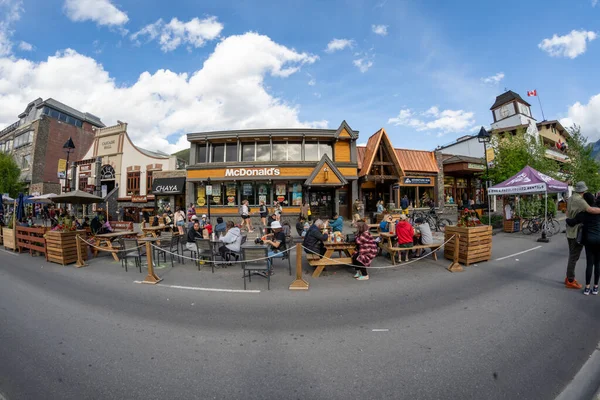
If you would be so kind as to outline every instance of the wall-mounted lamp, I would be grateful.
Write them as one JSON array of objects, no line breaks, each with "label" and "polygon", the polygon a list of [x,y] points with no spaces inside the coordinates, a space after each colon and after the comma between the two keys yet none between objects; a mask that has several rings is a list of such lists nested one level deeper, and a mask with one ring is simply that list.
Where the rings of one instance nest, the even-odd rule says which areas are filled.
[{"label": "wall-mounted lamp", "polygon": [[324,171],[324,177],[325,181],[327,181],[329,177],[329,171],[327,167],[325,167],[323,171]]}]

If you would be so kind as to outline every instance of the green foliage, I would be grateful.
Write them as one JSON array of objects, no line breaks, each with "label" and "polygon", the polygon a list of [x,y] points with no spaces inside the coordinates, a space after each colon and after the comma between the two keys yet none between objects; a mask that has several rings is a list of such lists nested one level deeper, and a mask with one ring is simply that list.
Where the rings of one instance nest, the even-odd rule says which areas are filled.
[{"label": "green foliage", "polygon": [[[520,197],[519,205],[520,209],[520,216],[523,218],[528,218],[539,217],[544,215],[545,205],[545,200],[543,195],[530,195],[526,196]],[[557,207],[556,200],[550,196],[548,196],[547,210],[550,215],[555,216],[557,212]]]},{"label": "green foliage", "polygon": [[566,164],[564,168],[570,181],[573,185],[577,182],[584,181],[588,187],[590,192],[594,193],[600,190],[600,176],[599,174],[600,166],[592,155],[593,147],[587,144],[587,138],[581,134],[580,126],[574,125],[567,129],[571,136],[567,141],[568,146],[567,153],[570,163]]},{"label": "green foliage", "polygon": [[0,153],[0,193],[8,193],[11,197],[15,198],[22,189],[24,185],[20,180],[20,169],[11,155],[6,153]]},{"label": "green foliage", "polygon": [[480,219],[481,223],[485,225],[491,225],[494,227],[501,227],[503,223],[503,217],[502,215],[492,214],[491,217],[491,224],[490,224],[488,215],[482,215]]},{"label": "green foliage", "polygon": [[527,165],[547,175],[558,178],[557,174],[559,170],[557,162],[545,157],[545,148],[541,141],[528,134],[524,130],[520,130],[514,135],[508,134],[494,135],[492,139],[491,145],[494,149],[495,156],[494,165],[489,171],[489,178],[496,184],[502,182],[516,174]]}]

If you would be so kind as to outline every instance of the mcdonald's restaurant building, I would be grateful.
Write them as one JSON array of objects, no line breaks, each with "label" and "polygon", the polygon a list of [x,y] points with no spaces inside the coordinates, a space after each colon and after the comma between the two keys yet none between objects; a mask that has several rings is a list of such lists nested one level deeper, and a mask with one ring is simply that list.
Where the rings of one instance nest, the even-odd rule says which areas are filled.
[{"label": "mcdonald's restaurant building", "polygon": [[350,216],[352,199],[358,198],[357,140],[359,134],[344,121],[337,129],[266,129],[189,133],[187,137],[190,144],[190,163],[187,168],[186,187],[186,202],[195,204],[197,213],[208,213],[209,204],[211,217],[221,216],[233,218],[239,216],[239,207],[242,201],[248,200],[253,215],[257,215],[260,202],[264,201],[270,208],[276,200],[282,204],[284,216],[297,216],[303,203],[309,203],[313,218],[329,218],[336,212],[345,217]]}]

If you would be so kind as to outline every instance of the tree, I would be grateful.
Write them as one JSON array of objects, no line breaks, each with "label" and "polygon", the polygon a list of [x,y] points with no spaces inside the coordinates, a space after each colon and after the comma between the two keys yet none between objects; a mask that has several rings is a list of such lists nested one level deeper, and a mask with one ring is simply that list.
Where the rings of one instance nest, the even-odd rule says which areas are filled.
[{"label": "tree", "polygon": [[515,135],[508,133],[494,135],[491,144],[494,150],[494,165],[489,171],[489,178],[496,184],[502,182],[516,174],[527,165],[547,175],[558,178],[559,167],[556,161],[547,158],[545,154],[546,149],[540,140],[520,129]]},{"label": "tree", "polygon": [[12,197],[16,197],[23,188],[23,184],[20,180],[20,169],[11,155],[6,153],[0,153],[0,193],[8,193]]},{"label": "tree", "polygon": [[580,181],[584,181],[588,187],[590,192],[594,193],[600,190],[600,177],[599,173],[600,167],[592,155],[593,148],[587,142],[587,138],[581,134],[580,126],[574,125],[567,129],[571,137],[567,139],[567,154],[570,162],[566,164],[564,168],[570,182],[573,184]]}]

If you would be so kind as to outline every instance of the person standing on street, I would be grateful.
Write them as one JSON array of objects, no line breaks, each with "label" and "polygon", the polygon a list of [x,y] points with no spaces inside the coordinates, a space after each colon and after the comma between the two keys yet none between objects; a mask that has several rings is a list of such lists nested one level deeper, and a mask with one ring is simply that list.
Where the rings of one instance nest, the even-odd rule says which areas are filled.
[{"label": "person standing on street", "polygon": [[[577,282],[575,278],[575,268],[578,260],[579,260],[583,245],[578,243],[576,239],[578,229],[581,229],[581,223],[574,226],[567,226],[566,231],[569,250],[569,255],[565,280],[565,288],[581,289],[582,285]],[[583,195],[588,189],[584,181],[576,182],[575,191],[568,201],[567,210],[567,218],[573,219],[581,212],[586,211],[588,205],[583,198]]]},{"label": "person standing on street", "polygon": [[368,280],[369,278],[367,268],[371,266],[371,262],[378,255],[378,247],[369,231],[369,227],[365,222],[359,221],[357,224],[357,229],[355,242],[356,244],[356,251],[352,257],[352,263],[355,267],[356,272],[354,276],[357,280]]}]

